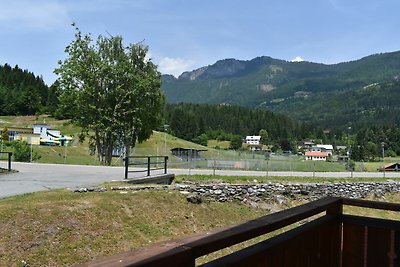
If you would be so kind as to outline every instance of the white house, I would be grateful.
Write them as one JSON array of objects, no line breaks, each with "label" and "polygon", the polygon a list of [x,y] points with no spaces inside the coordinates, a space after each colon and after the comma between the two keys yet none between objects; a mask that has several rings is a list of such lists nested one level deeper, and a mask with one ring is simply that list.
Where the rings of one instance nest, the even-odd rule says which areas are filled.
[{"label": "white house", "polygon": [[308,151],[310,152],[305,152],[305,160],[322,161],[326,161],[328,157],[329,154],[326,152],[318,152]]},{"label": "white house", "polygon": [[330,155],[334,154],[333,153],[333,146],[331,145],[318,144],[314,146],[313,146],[311,150],[311,152],[326,152]]},{"label": "white house", "polygon": [[36,134],[40,134],[41,138],[47,139],[49,136],[56,137],[61,137],[61,134],[59,130],[51,130],[49,125],[45,124],[34,124],[33,127],[33,133]]},{"label": "white house", "polygon": [[50,129],[50,126],[46,124],[34,124],[33,127],[33,133],[39,135],[40,135],[40,144],[43,145],[59,145],[64,146],[64,144],[68,144],[68,142],[72,140],[72,137],[62,135],[60,131],[61,130],[58,130]]},{"label": "white house", "polygon": [[261,136],[246,136],[246,144],[255,145],[260,145]]}]

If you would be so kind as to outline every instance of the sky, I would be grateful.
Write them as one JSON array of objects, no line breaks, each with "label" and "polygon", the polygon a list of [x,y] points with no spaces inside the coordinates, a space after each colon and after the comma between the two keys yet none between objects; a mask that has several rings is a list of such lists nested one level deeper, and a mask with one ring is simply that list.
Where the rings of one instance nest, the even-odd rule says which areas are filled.
[{"label": "sky", "polygon": [[126,44],[142,42],[149,47],[149,56],[162,74],[171,74],[177,77],[183,72],[214,64],[216,61],[228,58],[247,60],[260,56],[266,56],[286,60],[301,60],[329,64],[355,60],[373,54],[400,50],[400,1],[395,0],[220,0],[18,0],[0,0],[0,65],[8,64],[26,69],[43,78],[49,86],[58,78],[53,72],[58,66],[58,61],[67,58],[64,49],[74,38],[74,29],[70,24],[75,23],[83,33],[89,33],[96,39],[98,35],[121,35]]}]

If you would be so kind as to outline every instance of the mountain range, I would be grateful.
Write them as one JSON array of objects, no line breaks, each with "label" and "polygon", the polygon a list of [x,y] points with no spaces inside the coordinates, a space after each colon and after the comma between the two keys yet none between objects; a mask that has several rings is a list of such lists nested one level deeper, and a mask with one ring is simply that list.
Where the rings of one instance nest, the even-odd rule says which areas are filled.
[{"label": "mountain range", "polygon": [[295,119],[306,122],[326,128],[346,129],[350,127],[354,129],[373,126],[400,126],[400,51],[370,55],[358,60],[330,65],[303,61],[299,62],[291,62],[264,56],[248,60],[226,59],[218,61],[214,64],[184,73],[177,78],[171,75],[162,75],[162,86],[168,103],[200,103],[224,105],[236,105],[253,108],[267,109],[273,111],[283,113]]}]

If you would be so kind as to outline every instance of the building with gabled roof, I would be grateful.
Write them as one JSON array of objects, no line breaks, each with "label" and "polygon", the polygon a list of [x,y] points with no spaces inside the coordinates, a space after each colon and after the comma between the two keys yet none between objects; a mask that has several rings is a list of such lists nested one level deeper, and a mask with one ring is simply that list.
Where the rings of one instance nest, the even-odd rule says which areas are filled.
[{"label": "building with gabled roof", "polygon": [[305,160],[322,161],[326,161],[329,155],[327,152],[323,152],[307,151],[309,152],[305,152]]}]

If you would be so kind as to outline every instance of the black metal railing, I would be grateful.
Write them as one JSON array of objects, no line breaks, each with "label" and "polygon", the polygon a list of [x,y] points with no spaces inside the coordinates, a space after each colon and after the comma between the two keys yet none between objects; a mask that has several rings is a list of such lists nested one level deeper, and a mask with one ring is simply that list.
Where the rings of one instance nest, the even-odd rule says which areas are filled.
[{"label": "black metal railing", "polygon": [[11,166],[12,152],[0,152],[0,160],[3,160],[3,155],[6,154],[7,156],[8,165],[7,170],[10,171],[11,171]]},{"label": "black metal railing", "polygon": [[[148,177],[149,176],[151,175],[151,171],[162,170],[164,170],[164,174],[167,174],[167,166],[168,156],[129,156],[124,158],[125,168],[125,179],[129,179],[128,178],[129,173],[146,173]],[[132,167],[135,169],[130,169],[130,167]]]}]

